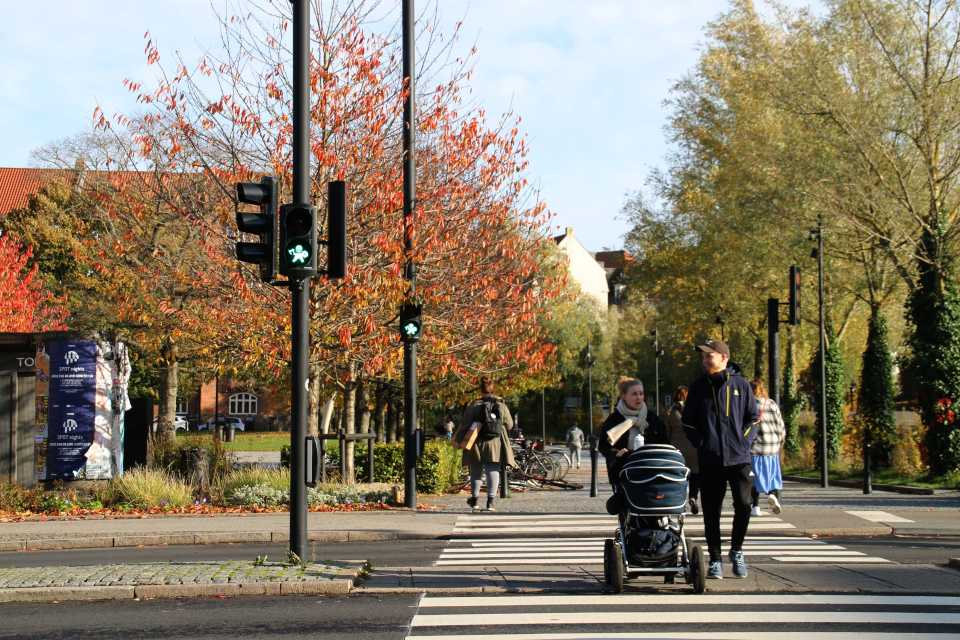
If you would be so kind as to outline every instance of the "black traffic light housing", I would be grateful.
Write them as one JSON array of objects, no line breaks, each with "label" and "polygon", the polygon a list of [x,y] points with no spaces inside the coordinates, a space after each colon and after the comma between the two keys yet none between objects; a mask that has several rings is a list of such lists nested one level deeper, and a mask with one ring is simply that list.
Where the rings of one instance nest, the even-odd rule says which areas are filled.
[{"label": "black traffic light housing", "polygon": [[292,280],[301,280],[317,275],[317,207],[306,203],[292,203],[280,207],[280,221],[279,226],[280,240],[279,273]]},{"label": "black traffic light housing", "polygon": [[242,203],[259,205],[260,213],[238,211],[236,215],[237,226],[240,233],[256,234],[260,236],[260,242],[236,242],[236,252],[238,260],[259,265],[260,277],[263,282],[273,283],[277,280],[278,266],[277,241],[278,237],[278,190],[276,178],[266,175],[259,183],[237,182],[237,199]]},{"label": "black traffic light housing", "polygon": [[400,315],[400,333],[401,341],[407,343],[414,343],[419,342],[422,334],[422,305],[410,302],[406,302],[401,308]]},{"label": "black traffic light housing", "polygon": [[328,229],[327,252],[327,277],[333,279],[341,279],[346,277],[346,242],[347,222],[346,218],[347,188],[347,183],[343,181],[330,181],[328,185],[328,214],[327,221]]},{"label": "black traffic light housing", "polygon": [[788,325],[799,326],[801,323],[801,277],[800,267],[796,266],[790,266],[790,282],[788,304],[789,306]]}]

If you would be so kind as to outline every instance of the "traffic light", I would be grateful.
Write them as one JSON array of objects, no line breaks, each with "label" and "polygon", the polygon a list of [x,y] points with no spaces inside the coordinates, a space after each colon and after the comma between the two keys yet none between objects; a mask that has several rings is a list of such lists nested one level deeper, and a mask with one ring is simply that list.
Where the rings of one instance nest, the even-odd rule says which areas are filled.
[{"label": "traffic light", "polygon": [[330,181],[328,185],[328,209],[327,222],[328,228],[326,277],[333,279],[346,277],[346,238],[347,224],[346,217],[347,183],[343,181]]},{"label": "traffic light", "polygon": [[317,207],[304,203],[293,203],[280,207],[280,249],[279,272],[292,280],[301,280],[317,275]]},{"label": "traffic light", "polygon": [[414,343],[419,342],[422,334],[422,305],[406,302],[401,309],[400,318],[400,330],[401,340],[406,343]]},{"label": "traffic light", "polygon": [[801,312],[800,267],[791,265],[790,269],[789,308],[788,325],[799,326],[801,323]]},{"label": "traffic light", "polygon": [[277,183],[274,177],[268,176],[262,178],[259,183],[237,183],[237,196],[239,202],[259,205],[260,213],[244,212],[238,211],[236,215],[237,226],[240,233],[256,234],[260,236],[260,242],[236,242],[236,252],[238,260],[259,265],[260,277],[263,282],[272,283],[276,281],[278,269],[277,241],[278,235],[278,194]]}]

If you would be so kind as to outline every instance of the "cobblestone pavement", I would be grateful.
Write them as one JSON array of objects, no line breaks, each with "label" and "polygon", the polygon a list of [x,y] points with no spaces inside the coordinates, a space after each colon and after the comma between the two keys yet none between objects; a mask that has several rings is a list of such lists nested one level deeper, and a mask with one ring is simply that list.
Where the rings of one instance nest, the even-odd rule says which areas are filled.
[{"label": "cobblestone pavement", "polygon": [[197,585],[268,582],[307,582],[326,581],[339,577],[341,573],[350,573],[349,579],[355,578],[355,571],[346,571],[348,563],[341,561],[303,566],[272,562],[257,564],[251,561],[229,561],[225,562],[168,562],[141,564],[15,568],[0,569],[0,588],[137,586],[146,585]]}]

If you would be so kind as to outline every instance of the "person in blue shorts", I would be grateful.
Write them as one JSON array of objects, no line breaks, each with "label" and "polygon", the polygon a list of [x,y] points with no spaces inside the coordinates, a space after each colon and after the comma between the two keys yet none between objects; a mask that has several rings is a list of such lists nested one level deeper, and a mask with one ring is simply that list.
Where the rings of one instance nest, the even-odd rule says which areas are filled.
[{"label": "person in blue shorts", "polygon": [[757,435],[751,447],[751,464],[754,475],[754,484],[752,492],[752,516],[762,516],[763,514],[759,507],[759,494],[766,494],[771,511],[775,515],[780,513],[782,508],[780,501],[782,485],[782,478],[779,455],[782,446],[785,440],[785,425],[779,408],[774,400],[768,397],[762,381],[753,378],[750,382],[757,404],[760,409],[760,421]]}]

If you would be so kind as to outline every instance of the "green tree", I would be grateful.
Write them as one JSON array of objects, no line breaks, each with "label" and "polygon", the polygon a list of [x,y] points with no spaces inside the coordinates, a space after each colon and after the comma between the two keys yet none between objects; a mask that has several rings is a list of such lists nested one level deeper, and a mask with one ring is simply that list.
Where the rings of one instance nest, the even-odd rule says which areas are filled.
[{"label": "green tree", "polygon": [[897,431],[894,412],[894,397],[893,362],[887,339],[887,321],[879,307],[874,307],[871,312],[867,344],[862,361],[862,370],[858,394],[857,417],[864,431],[864,439],[871,444],[873,462],[879,466],[889,465],[891,455],[896,445]]},{"label": "green tree", "polygon": [[[826,377],[827,444],[828,456],[831,461],[839,460],[842,435],[845,428],[844,403],[844,366],[843,359],[835,333],[828,321],[826,339],[827,345],[825,373]],[[816,430],[815,449],[818,462],[822,459],[822,427],[824,418],[822,410],[822,404],[819,394],[815,403],[816,419]],[[821,378],[820,352],[812,362],[813,376],[819,386]]]},{"label": "green tree", "polygon": [[795,455],[801,451],[802,446],[799,421],[802,399],[797,381],[793,343],[794,342],[792,327],[788,345],[788,355],[782,371],[781,412],[785,423],[786,431],[785,449],[787,453]]},{"label": "green tree", "polygon": [[905,362],[914,384],[922,421],[928,428],[925,442],[932,472],[938,475],[954,469],[960,464],[960,434],[954,421],[937,421],[937,403],[947,399],[954,407],[960,399],[960,300],[954,280],[936,272],[935,265],[921,264],[917,287],[908,298],[907,315],[913,329],[909,342],[912,352]]}]

